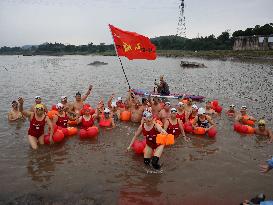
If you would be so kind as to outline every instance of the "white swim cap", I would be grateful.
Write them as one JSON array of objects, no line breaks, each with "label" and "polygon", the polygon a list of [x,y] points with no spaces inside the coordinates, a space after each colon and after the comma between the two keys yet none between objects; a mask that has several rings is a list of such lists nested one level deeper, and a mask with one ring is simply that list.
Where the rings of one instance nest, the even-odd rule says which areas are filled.
[{"label": "white swim cap", "polygon": [[110,109],[109,108],[105,108],[104,111],[104,113],[110,113]]},{"label": "white swim cap", "polygon": [[122,101],[122,97],[118,97],[117,100],[118,101]]},{"label": "white swim cap", "polygon": [[202,107],[198,109],[198,115],[201,115],[206,113],[204,107],[203,109]]},{"label": "white swim cap", "polygon": [[197,105],[193,104],[195,105],[192,105],[192,108],[197,110],[198,109]]},{"label": "white swim cap", "polygon": [[57,109],[63,108],[65,106],[61,103],[57,103],[56,106]]}]

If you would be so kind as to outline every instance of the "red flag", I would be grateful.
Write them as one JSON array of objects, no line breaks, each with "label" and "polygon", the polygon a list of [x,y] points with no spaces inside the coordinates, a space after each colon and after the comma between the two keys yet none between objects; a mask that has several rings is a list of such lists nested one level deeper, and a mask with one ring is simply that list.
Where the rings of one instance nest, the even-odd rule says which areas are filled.
[{"label": "red flag", "polygon": [[124,56],[128,58],[130,60],[136,59],[140,59],[155,60],[156,58],[156,45],[152,44],[149,38],[134,32],[124,31],[109,24],[110,30],[111,30],[115,45],[116,45],[117,52],[119,56]]}]

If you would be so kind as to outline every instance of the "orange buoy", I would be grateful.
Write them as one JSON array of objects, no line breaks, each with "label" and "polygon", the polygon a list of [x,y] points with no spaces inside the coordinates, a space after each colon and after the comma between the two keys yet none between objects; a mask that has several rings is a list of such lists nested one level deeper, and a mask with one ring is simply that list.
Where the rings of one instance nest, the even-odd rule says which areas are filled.
[{"label": "orange buoy", "polygon": [[175,141],[174,140],[174,135],[170,134],[169,133],[166,137],[166,141],[165,145],[173,145]]},{"label": "orange buoy", "polygon": [[130,121],[131,117],[131,112],[126,110],[122,112],[121,112],[120,116],[120,120],[123,121]]},{"label": "orange buoy", "polygon": [[68,132],[68,136],[76,135],[78,131],[77,128],[73,127],[69,127],[67,128]]},{"label": "orange buoy", "polygon": [[193,132],[194,132],[194,134],[200,135],[204,135],[206,132],[205,128],[201,127],[196,127]]},{"label": "orange buoy", "polygon": [[47,113],[47,114],[50,120],[51,119],[52,120],[54,116],[55,115],[59,112],[55,110],[52,110]]}]

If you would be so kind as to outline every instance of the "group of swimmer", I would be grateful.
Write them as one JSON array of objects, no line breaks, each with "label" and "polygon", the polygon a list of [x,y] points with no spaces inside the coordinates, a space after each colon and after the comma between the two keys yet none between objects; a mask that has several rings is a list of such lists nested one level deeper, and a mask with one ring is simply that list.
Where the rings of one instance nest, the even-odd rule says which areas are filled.
[{"label": "group of swimmer", "polygon": [[[29,110],[24,109],[24,101],[22,97],[18,97],[18,101],[12,101],[12,108],[8,115],[9,121],[14,121],[21,119],[29,118],[30,124],[28,131],[28,141],[33,149],[37,149],[39,144],[44,144],[45,129],[45,125],[48,124],[50,138],[49,139],[50,143],[54,143],[52,137],[54,133],[54,127],[56,126],[64,128],[68,127],[69,121],[73,121],[83,129],[87,129],[93,126],[96,120],[101,127],[107,127],[107,129],[112,129],[116,127],[116,122],[121,119],[124,113],[130,113],[130,121],[140,124],[131,141],[127,149],[129,151],[137,137],[142,134],[146,140],[146,145],[144,149],[144,165],[151,165],[155,169],[160,169],[159,160],[162,154],[164,148],[164,144],[157,144],[156,138],[158,134],[172,134],[176,140],[181,134],[184,141],[189,143],[190,139],[186,136],[183,125],[187,123],[191,123],[193,129],[200,127],[204,128],[206,132],[212,129],[216,129],[216,125],[212,119],[218,114],[212,109],[211,102],[207,100],[205,108],[199,108],[194,104],[192,99],[179,99],[173,107],[167,99],[155,97],[143,98],[141,100],[130,89],[125,100],[119,97],[115,100],[114,94],[110,96],[106,104],[102,98],[94,110],[89,104],[84,104],[91,92],[93,87],[91,84],[86,93],[82,96],[80,92],[75,93],[75,102],[69,102],[66,96],[60,97],[60,102],[56,104],[57,111],[50,120],[49,111],[39,95],[35,97],[35,102]],[[236,111],[234,105],[230,105],[229,109],[226,112],[227,116],[234,118],[235,121],[243,124],[245,120],[257,121],[254,117],[247,115],[247,106],[242,106],[239,112]],[[255,133],[269,138],[269,142],[273,141],[272,131],[266,127],[266,122],[262,119],[258,121],[258,128],[255,129]],[[262,166],[264,170],[265,172],[266,167]]]}]

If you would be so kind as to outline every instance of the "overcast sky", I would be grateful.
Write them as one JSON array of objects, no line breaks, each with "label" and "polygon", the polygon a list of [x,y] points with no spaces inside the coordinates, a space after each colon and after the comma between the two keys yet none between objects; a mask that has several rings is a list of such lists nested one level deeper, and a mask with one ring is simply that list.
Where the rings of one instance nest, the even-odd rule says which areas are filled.
[{"label": "overcast sky", "polygon": [[[108,23],[112,24],[125,30],[134,31],[149,37],[176,34],[177,25],[179,14],[179,0],[0,0],[0,46],[20,46],[28,44],[40,44],[46,42],[58,42],[77,45],[84,44],[91,42],[97,44],[101,42],[112,43],[112,39],[108,29]],[[185,18],[186,16],[187,37],[192,38],[198,35],[203,36],[209,35],[213,33],[217,36],[229,28],[232,32],[236,30],[254,26],[258,24],[263,25],[266,23],[273,22],[273,0],[185,0]]]}]

